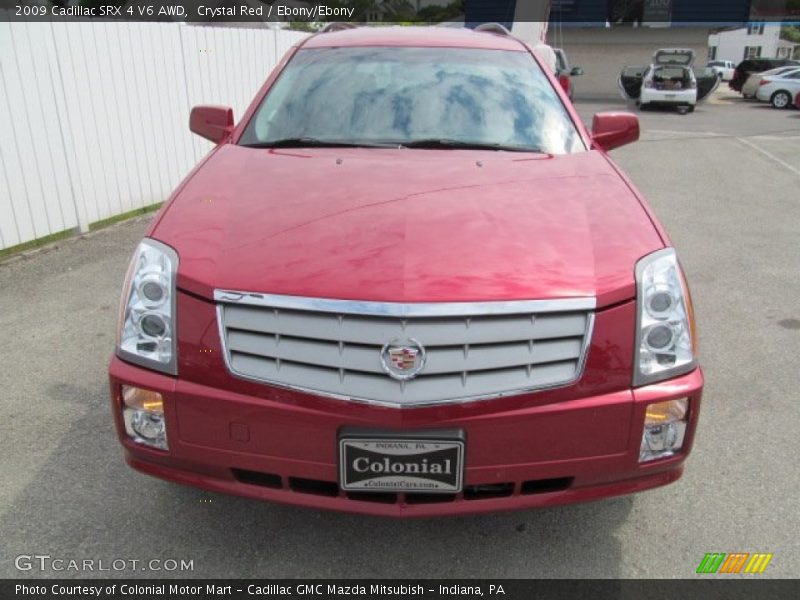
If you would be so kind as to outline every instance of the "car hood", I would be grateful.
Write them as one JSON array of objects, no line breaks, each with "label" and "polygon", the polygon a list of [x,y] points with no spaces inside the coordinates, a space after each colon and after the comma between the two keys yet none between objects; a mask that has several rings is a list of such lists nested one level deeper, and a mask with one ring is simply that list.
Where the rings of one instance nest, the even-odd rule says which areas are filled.
[{"label": "car hood", "polygon": [[172,199],[148,234],[175,248],[179,255],[179,288],[211,299],[214,289],[317,297],[401,302],[472,301],[597,297],[599,306],[634,297],[634,264],[640,257],[663,246],[662,239],[636,196],[602,152],[590,151],[562,156],[483,151],[400,149],[255,149],[225,144],[214,151]]}]

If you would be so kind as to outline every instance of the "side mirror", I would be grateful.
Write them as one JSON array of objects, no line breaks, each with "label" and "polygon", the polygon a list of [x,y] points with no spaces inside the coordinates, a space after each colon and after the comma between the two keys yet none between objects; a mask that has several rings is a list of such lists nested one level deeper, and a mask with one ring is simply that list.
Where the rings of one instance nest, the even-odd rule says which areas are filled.
[{"label": "side mirror", "polygon": [[219,143],[228,137],[232,131],[234,126],[233,111],[231,107],[205,105],[193,107],[190,114],[190,130],[204,138],[209,140],[215,144]]},{"label": "side mirror", "polygon": [[570,91],[571,83],[568,75],[562,73],[557,74],[557,78],[560,84],[564,91],[569,95]]},{"label": "side mirror", "polygon": [[602,112],[594,115],[592,125],[592,138],[595,145],[607,151],[638,140],[640,132],[638,119],[636,115],[626,112]]},{"label": "side mirror", "polygon": [[570,75],[573,76],[580,76],[584,74],[584,70],[580,67],[575,66],[571,70]]}]

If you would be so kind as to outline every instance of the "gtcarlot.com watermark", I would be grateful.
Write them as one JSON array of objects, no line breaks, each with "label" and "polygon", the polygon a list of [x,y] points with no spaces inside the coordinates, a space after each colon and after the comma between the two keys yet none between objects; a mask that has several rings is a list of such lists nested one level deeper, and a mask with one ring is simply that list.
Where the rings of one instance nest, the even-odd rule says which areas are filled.
[{"label": "gtcarlot.com watermark", "polygon": [[51,572],[121,572],[126,571],[179,572],[194,571],[194,560],[167,558],[139,559],[121,558],[104,559],[92,558],[72,558],[52,556],[48,554],[22,554],[15,557],[14,563],[17,570],[22,571]]}]

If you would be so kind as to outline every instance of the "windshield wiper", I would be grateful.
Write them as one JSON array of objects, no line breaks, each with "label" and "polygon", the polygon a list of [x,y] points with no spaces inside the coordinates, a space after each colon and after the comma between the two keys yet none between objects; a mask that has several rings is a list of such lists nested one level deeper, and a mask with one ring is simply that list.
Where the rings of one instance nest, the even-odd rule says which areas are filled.
[{"label": "windshield wiper", "polygon": [[269,141],[240,144],[245,147],[252,148],[301,148],[324,147],[336,148],[351,147],[382,148],[452,149],[490,150],[538,153],[547,153],[541,149],[533,147],[506,145],[498,143],[471,141],[466,141],[448,138],[427,138],[407,141],[399,140],[327,140],[304,136],[300,137],[285,138]]},{"label": "windshield wiper", "polygon": [[399,142],[402,147],[409,148],[438,149],[460,149],[491,150],[521,152],[544,153],[541,149],[533,147],[506,145],[499,143],[472,141],[468,141],[446,138],[427,138],[422,139]]},{"label": "windshield wiper", "polygon": [[335,148],[348,147],[392,148],[398,147],[398,144],[378,142],[354,140],[327,140],[310,137],[295,137],[293,138],[284,138],[270,141],[247,143],[240,145],[250,148],[294,148],[327,147]]}]

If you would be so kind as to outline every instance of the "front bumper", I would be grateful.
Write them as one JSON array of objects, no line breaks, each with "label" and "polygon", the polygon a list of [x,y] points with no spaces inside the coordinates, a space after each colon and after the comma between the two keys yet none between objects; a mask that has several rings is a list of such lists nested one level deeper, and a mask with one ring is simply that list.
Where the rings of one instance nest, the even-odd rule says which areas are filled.
[{"label": "front bumper", "polygon": [[[520,407],[518,403],[483,404],[498,410],[479,410],[453,405],[424,409],[399,409],[361,406],[275,389],[270,399],[177,379],[134,366],[114,357],[109,368],[113,408],[117,429],[129,465],[142,472],[171,481],[220,492],[316,508],[395,517],[477,513],[528,508],[583,501],[636,492],[670,483],[681,477],[684,459],[691,450],[701,403],[703,377],[700,369],[672,380],[645,387]],[[458,494],[348,494],[338,489],[337,441],[339,429],[352,426],[401,431],[462,428],[466,438],[465,491]],[[690,398],[690,413],[683,450],[673,457],[640,465],[638,458],[646,404],[681,397]],[[120,385],[126,384],[159,391],[164,397],[169,443],[168,453],[143,447],[127,437],[121,417]]]}]

